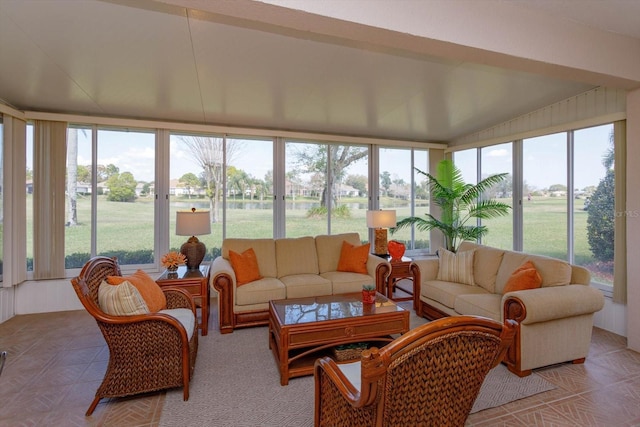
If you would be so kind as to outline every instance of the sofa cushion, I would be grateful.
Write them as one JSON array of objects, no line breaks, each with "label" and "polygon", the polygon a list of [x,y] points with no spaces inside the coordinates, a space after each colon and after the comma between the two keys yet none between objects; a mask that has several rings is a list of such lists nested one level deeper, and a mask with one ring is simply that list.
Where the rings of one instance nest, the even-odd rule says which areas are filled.
[{"label": "sofa cushion", "polygon": [[263,278],[236,288],[235,304],[240,306],[247,305],[266,303],[271,300],[286,299],[286,291],[285,286],[279,279],[268,277]]},{"label": "sofa cushion", "polygon": [[422,283],[420,291],[422,296],[436,301],[450,308],[454,308],[456,298],[460,295],[471,293],[472,294],[485,294],[489,292],[484,289],[476,286],[471,286],[459,283],[449,282],[437,280],[431,280]]},{"label": "sofa cushion", "polygon": [[110,284],[106,281],[102,281],[98,289],[98,302],[101,309],[107,314],[115,316],[126,316],[144,314],[150,313],[148,307],[137,288],[128,281],[124,281],[118,285],[114,285]]},{"label": "sofa cushion", "polygon": [[178,321],[185,328],[187,335],[187,339],[190,340],[195,330],[195,317],[193,312],[191,309],[181,308],[177,308],[173,309],[165,309],[158,312],[159,313],[168,315],[172,317]]},{"label": "sofa cushion", "polygon": [[505,293],[521,290],[535,289],[541,287],[542,280],[532,261],[526,261],[524,264],[514,271],[508,280],[502,292]]},{"label": "sofa cushion", "polygon": [[297,274],[279,278],[284,284],[286,288],[286,298],[298,298],[316,296],[332,295],[332,285],[330,281],[317,274]]},{"label": "sofa cushion", "polygon": [[262,277],[260,273],[258,264],[255,252],[252,247],[250,248],[240,254],[232,250],[229,251],[230,261],[236,277],[236,285],[240,286],[253,281],[261,279]]},{"label": "sofa cushion", "polygon": [[113,285],[118,285],[125,281],[128,281],[137,288],[148,307],[149,311],[154,313],[166,308],[166,297],[158,284],[148,274],[141,270],[138,270],[130,276],[107,276],[107,282]]},{"label": "sofa cushion", "polygon": [[356,273],[367,274],[367,264],[370,246],[369,244],[356,246],[343,240],[341,249],[339,263],[338,261],[337,271],[344,272],[352,272]]},{"label": "sofa cushion", "polygon": [[456,312],[465,315],[474,315],[486,317],[493,319],[497,321],[501,321],[502,313],[502,296],[494,293],[482,293],[480,294],[464,294],[457,297],[455,301],[454,308]]},{"label": "sofa cushion", "polygon": [[375,285],[375,280],[367,274],[354,273],[350,272],[338,272],[334,271],[330,272],[322,273],[321,276],[326,279],[331,281],[332,285],[332,293],[337,294],[359,292],[362,290],[362,285],[371,284]]},{"label": "sofa cushion", "polygon": [[337,271],[338,264],[340,257],[342,245],[344,241],[345,241],[355,246],[361,245],[360,237],[358,233],[342,233],[344,234],[328,235],[319,235],[315,237],[315,241],[318,259],[318,263],[319,271],[321,274],[326,272]]},{"label": "sofa cushion", "polygon": [[568,262],[558,259],[542,256],[538,256],[530,255],[527,259],[532,261],[536,268],[542,279],[542,287],[567,285],[571,283],[572,267]]},{"label": "sofa cushion", "polygon": [[474,250],[455,253],[449,251],[443,248],[438,249],[439,264],[437,280],[459,283],[470,285],[474,285],[473,270],[473,264]]},{"label": "sofa cushion", "polygon": [[285,276],[304,274],[319,274],[318,261],[314,237],[308,237],[276,239],[275,243],[276,253],[277,277],[281,278]]},{"label": "sofa cushion", "polygon": [[461,243],[459,248],[459,252],[471,250],[475,250],[473,268],[474,283],[492,293],[495,293],[495,284],[498,271],[504,255],[505,250],[480,245],[466,241]]},{"label": "sofa cushion", "polygon": [[239,254],[250,248],[254,250],[258,264],[260,273],[264,277],[277,277],[277,270],[275,252],[275,243],[274,239],[257,239],[235,238],[227,238],[223,240],[221,254],[224,259],[230,260],[229,251],[232,250]]}]

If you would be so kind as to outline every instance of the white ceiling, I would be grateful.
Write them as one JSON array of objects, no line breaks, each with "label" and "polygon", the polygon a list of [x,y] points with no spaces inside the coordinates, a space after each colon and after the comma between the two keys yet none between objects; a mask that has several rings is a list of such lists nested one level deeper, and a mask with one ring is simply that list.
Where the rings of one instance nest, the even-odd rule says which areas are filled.
[{"label": "white ceiling", "polygon": [[[15,108],[25,110],[161,120],[424,141],[447,141],[488,127],[591,89],[594,85],[477,64],[456,62],[427,56],[416,57],[366,49],[261,28],[257,29],[217,15],[147,0],[124,1],[76,0],[0,0],[0,100]],[[589,25],[604,25],[640,39],[638,2],[608,0],[631,5],[625,10],[638,12],[632,18],[624,13],[613,16],[602,1],[577,0],[555,1],[515,2],[548,13],[572,13],[572,17]]]}]

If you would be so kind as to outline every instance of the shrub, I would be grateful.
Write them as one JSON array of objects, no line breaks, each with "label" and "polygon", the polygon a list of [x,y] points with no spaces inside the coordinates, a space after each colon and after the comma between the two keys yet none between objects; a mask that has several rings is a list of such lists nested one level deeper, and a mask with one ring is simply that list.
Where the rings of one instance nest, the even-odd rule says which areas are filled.
[{"label": "shrub", "polygon": [[[351,216],[349,207],[346,205],[341,205],[336,207],[332,208],[332,218],[350,218]],[[324,206],[310,208],[307,212],[307,218],[326,218],[327,214],[327,208]]]},{"label": "shrub", "polygon": [[606,175],[600,182],[589,200],[587,211],[588,215],[587,220],[587,236],[590,249],[596,259],[603,262],[612,261],[614,256],[614,213],[615,209],[614,180],[614,170],[609,170]]}]

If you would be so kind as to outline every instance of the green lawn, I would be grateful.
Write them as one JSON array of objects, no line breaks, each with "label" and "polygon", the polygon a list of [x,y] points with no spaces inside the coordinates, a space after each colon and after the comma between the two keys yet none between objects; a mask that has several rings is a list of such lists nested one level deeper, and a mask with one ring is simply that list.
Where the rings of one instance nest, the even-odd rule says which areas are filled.
[{"label": "green lawn", "polygon": [[[98,203],[98,252],[121,251],[125,252],[152,251],[154,243],[154,202],[152,198],[141,198],[132,203],[110,202],[100,195]],[[524,251],[565,259],[567,245],[566,198],[535,198],[524,205]],[[228,209],[227,214],[227,237],[267,238],[273,235],[273,214],[271,209]],[[66,228],[66,254],[90,254],[90,198],[78,198],[78,226]],[[286,236],[294,237],[327,233],[327,217],[308,217],[306,208],[291,208],[286,211]],[[583,210],[583,200],[576,200],[574,216],[575,236],[574,248],[576,264],[589,265],[595,261],[588,247],[586,229],[587,212]],[[512,249],[512,218],[511,216],[486,221],[490,231],[482,243],[507,249]],[[366,209],[350,209],[350,217],[331,218],[331,233],[358,232],[365,241],[368,235],[366,224]],[[212,234],[199,237],[208,246],[208,258],[218,253],[222,240],[221,223],[212,224]],[[174,205],[170,209],[170,249],[177,249],[188,237],[175,235],[175,211],[179,208]],[[405,201],[389,199],[380,202],[384,207],[396,209],[398,218],[403,218],[411,213]],[[403,230],[393,235],[389,235],[389,239],[409,240],[409,230]],[[32,227],[28,224],[28,258],[32,258]],[[420,247],[428,247],[428,234],[417,235]],[[366,206],[366,199],[344,199],[341,203],[359,203]],[[180,199],[180,209],[185,209],[185,200]],[[418,210],[423,213],[427,207],[422,206]],[[607,278],[603,276],[597,279],[606,282]],[[29,207],[28,218],[33,218]],[[306,201],[298,199],[299,205]]]}]

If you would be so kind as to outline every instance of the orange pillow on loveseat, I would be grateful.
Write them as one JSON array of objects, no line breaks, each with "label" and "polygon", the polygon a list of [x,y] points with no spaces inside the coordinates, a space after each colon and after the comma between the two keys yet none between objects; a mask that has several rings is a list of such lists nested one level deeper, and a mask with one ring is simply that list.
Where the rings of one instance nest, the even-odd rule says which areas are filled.
[{"label": "orange pillow on loveseat", "polygon": [[355,246],[343,240],[339,262],[337,267],[337,271],[346,272],[352,272],[364,274],[368,273],[366,264],[367,264],[368,257],[370,246],[369,244],[359,246]]},{"label": "orange pillow on loveseat", "polygon": [[240,286],[262,278],[260,273],[256,255],[253,248],[249,248],[240,254],[230,250],[229,253],[230,262],[236,276],[236,286]]},{"label": "orange pillow on loveseat", "polygon": [[503,292],[504,293],[521,290],[534,289],[539,288],[542,283],[542,279],[540,275],[537,271],[534,264],[530,261],[527,261],[514,271],[505,285]]}]

